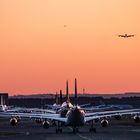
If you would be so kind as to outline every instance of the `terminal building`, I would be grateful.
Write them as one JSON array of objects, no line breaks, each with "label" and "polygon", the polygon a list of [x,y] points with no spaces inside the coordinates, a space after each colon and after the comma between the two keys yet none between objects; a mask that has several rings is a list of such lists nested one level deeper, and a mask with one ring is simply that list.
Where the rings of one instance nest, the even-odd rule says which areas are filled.
[{"label": "terminal building", "polygon": [[8,105],[8,93],[0,93],[0,105]]}]

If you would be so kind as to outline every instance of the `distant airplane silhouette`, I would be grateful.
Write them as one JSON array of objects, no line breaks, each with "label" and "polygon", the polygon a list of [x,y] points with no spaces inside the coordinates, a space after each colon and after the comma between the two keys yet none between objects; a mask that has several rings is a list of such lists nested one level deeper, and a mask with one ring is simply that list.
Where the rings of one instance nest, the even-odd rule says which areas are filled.
[{"label": "distant airplane silhouette", "polygon": [[129,34],[126,34],[122,35],[118,35],[118,37],[129,38],[130,37],[134,37],[135,35],[134,34],[130,35]]}]

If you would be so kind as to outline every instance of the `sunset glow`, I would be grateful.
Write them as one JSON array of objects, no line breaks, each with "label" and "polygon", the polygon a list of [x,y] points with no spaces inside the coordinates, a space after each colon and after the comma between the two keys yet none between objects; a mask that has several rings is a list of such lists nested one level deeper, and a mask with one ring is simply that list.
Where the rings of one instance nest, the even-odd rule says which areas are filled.
[{"label": "sunset glow", "polygon": [[[70,92],[74,92],[74,78],[76,77],[78,81],[78,91],[81,92],[84,87],[87,93],[109,93],[138,92],[140,91],[140,7],[140,0],[61,0],[1,0],[0,3],[0,92],[7,92],[11,95],[15,94],[36,93],[53,93],[62,89],[65,93],[65,84],[66,80],[69,80]],[[118,34],[126,34],[125,33],[137,35],[133,38],[126,39],[117,37]]]}]

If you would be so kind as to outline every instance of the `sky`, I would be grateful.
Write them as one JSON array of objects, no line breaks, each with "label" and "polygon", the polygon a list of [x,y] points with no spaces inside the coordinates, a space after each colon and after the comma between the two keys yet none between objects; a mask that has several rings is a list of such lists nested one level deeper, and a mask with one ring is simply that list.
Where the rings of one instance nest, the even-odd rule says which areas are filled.
[{"label": "sky", "polygon": [[[78,91],[81,93],[84,87],[86,93],[112,93],[135,92],[140,92],[140,11],[140,0],[61,0],[1,0],[0,3],[0,92],[7,92],[11,95],[24,94],[47,93],[54,93],[62,89],[65,94],[65,86],[66,80],[69,80],[70,92],[74,93],[74,78],[77,78],[78,82]],[[126,39],[117,37],[118,34],[126,34],[125,33],[137,35],[133,38]]]}]

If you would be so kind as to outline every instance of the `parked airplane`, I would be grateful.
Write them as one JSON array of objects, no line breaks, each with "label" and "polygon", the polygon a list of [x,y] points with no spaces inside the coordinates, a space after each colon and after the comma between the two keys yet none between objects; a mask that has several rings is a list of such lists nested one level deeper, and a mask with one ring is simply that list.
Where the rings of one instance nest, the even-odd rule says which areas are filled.
[{"label": "parked airplane", "polygon": [[1,97],[0,95],[1,99],[0,112],[5,112],[9,109],[8,108],[6,104],[4,104],[4,100],[2,95]]},{"label": "parked airplane", "polygon": [[1,98],[0,112],[11,112],[15,113],[13,112],[18,113],[57,113],[55,111],[46,109],[32,108],[19,107],[7,106],[8,105],[4,104],[4,100],[2,95]]},{"label": "parked airplane", "polygon": [[69,92],[68,79],[66,82],[66,101],[63,102],[62,99],[62,90],[60,90],[60,104],[58,101],[58,96],[56,93],[56,103],[52,105],[46,105],[47,107],[55,110],[59,111],[59,109],[70,108],[74,107],[73,106],[71,102],[70,103]]},{"label": "parked airplane", "polygon": [[134,107],[132,105],[128,105],[114,104],[107,104],[109,105],[102,103],[104,104],[102,104],[95,106],[89,105],[88,107],[84,107],[85,110],[87,111],[91,111],[95,112],[98,111],[105,111],[118,110],[127,109],[131,109]]},{"label": "parked airplane", "polygon": [[8,108],[7,107],[6,105],[0,105],[0,112],[6,112]]},{"label": "parked airplane", "polygon": [[59,114],[41,114],[23,113],[7,113],[9,114],[4,113],[0,113],[0,117],[12,117],[10,121],[11,125],[16,125],[18,122],[16,117],[34,118],[43,119],[43,127],[45,128],[49,128],[50,124],[49,120],[51,120],[57,122],[57,124],[56,133],[61,132],[62,132],[62,124],[67,125],[65,126],[70,126],[73,128],[73,132],[77,132],[79,131],[79,127],[84,125],[88,122],[91,122],[91,127],[89,130],[91,133],[92,131],[96,132],[96,130],[93,126],[93,121],[96,121],[97,119],[101,119],[101,126],[105,127],[109,124],[108,123],[107,117],[111,117],[127,115],[133,115],[136,122],[139,122],[140,118],[139,113],[140,115],[140,109],[136,109],[124,110],[111,111],[91,113],[86,113],[83,109],[82,110],[78,104],[77,97],[77,81],[75,78],[75,100],[73,108],[69,109],[65,117],[63,117]]},{"label": "parked airplane", "polygon": [[[0,107],[0,111],[3,112],[7,112],[11,113],[9,112],[16,113],[34,113],[32,114],[36,113],[37,114],[42,113],[40,114],[45,113],[45,114],[48,113],[52,114],[59,113],[61,117],[65,117],[65,116],[70,108],[74,107],[73,106],[70,101],[68,87],[68,80],[66,83],[66,100],[64,103],[62,100],[62,90],[60,90],[60,100],[59,100],[57,92],[55,98],[56,99],[56,103],[55,103],[52,105],[46,105],[50,108],[52,109],[47,109],[33,108],[29,108],[17,107],[15,108],[13,107],[9,109],[6,105],[1,105]],[[42,123],[43,120],[41,119],[36,118],[35,121],[37,123]],[[3,101],[0,102],[3,103]],[[18,116],[17,118],[19,118]]]},{"label": "parked airplane", "polygon": [[[56,92],[56,95],[55,95],[55,103],[53,105],[44,105],[47,106],[47,108],[55,110],[59,109],[61,107],[61,103],[59,103],[58,93]],[[62,94],[62,91],[60,90],[60,94]],[[60,100],[62,100],[61,97]],[[61,95],[60,95],[61,96]],[[61,101],[60,102],[61,102]]]}]

